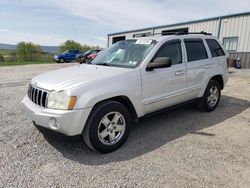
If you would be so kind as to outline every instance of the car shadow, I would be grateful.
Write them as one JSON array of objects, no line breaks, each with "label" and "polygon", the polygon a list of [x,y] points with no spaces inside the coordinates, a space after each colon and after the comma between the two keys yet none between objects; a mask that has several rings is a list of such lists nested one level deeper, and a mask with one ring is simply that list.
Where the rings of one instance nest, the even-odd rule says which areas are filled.
[{"label": "car shadow", "polygon": [[120,149],[108,154],[100,154],[93,151],[85,145],[80,136],[72,137],[68,137],[40,127],[37,127],[49,144],[53,146],[57,150],[62,153],[62,155],[68,159],[87,165],[102,165],[113,162],[126,161],[145,154],[161,147],[171,141],[179,138],[188,134],[196,134],[202,136],[216,136],[213,134],[204,132],[202,129],[215,125],[240,113],[249,107],[250,107],[250,101],[240,99],[223,95],[221,98],[220,104],[214,112],[208,113],[201,112],[192,107],[192,105],[187,105],[177,109],[170,110],[154,116],[142,119],[136,124],[132,128],[128,139]]}]

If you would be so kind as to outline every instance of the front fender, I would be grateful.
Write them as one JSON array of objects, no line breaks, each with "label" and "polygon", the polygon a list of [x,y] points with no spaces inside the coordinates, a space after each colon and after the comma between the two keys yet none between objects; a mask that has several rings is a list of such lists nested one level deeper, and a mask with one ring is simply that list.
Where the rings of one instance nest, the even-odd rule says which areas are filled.
[{"label": "front fender", "polygon": [[78,98],[77,97],[77,102],[75,106],[75,109],[80,109],[92,107],[96,105],[98,103],[105,100],[115,97],[124,96],[128,98],[130,100],[134,107],[138,116],[142,115],[142,98],[141,81],[140,77],[135,74],[134,75],[130,75],[130,79],[127,76],[125,80],[124,77],[116,79],[114,78],[111,80],[103,80],[95,84],[89,84],[89,85],[82,88],[77,89],[74,93]]}]

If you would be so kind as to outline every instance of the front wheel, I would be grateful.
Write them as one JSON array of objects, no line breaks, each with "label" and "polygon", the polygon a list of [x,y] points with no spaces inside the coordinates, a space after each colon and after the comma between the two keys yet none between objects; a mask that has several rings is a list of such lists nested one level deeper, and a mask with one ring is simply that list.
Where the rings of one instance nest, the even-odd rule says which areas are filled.
[{"label": "front wheel", "polygon": [[221,95],[221,90],[220,86],[218,82],[214,80],[210,80],[204,93],[203,97],[197,102],[197,106],[200,110],[208,112],[215,110],[219,102]]},{"label": "front wheel", "polygon": [[95,107],[91,113],[89,118],[86,124],[82,135],[85,142],[89,147],[101,153],[108,153],[113,151],[117,149],[122,146],[122,145],[126,140],[128,136],[131,123],[131,119],[130,114],[127,109],[124,105],[118,102],[114,101],[106,101],[99,104]]},{"label": "front wheel", "polygon": [[64,58],[60,58],[59,61],[59,63],[64,63],[65,62]]}]

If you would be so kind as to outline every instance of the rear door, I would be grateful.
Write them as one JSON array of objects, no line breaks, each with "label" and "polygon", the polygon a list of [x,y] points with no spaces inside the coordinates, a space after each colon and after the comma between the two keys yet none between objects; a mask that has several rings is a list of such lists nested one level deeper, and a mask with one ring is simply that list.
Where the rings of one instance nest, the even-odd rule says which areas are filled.
[{"label": "rear door", "polygon": [[186,50],[187,62],[187,90],[189,98],[194,98],[198,97],[204,84],[205,84],[209,73],[209,69],[211,68],[211,62],[209,58],[208,60],[208,56],[207,49],[204,43],[204,40],[200,38],[185,38],[184,41]]},{"label": "rear door", "polygon": [[169,57],[172,61],[172,66],[167,68],[154,69],[153,71],[148,71],[144,70],[142,71],[143,99],[143,104],[144,108],[143,110],[145,114],[182,102],[186,98],[182,95],[186,87],[186,65],[183,61],[183,55],[182,53],[183,49],[183,45],[181,40],[172,40],[163,44],[156,53],[152,60],[148,63],[152,63],[156,58],[161,57]]},{"label": "rear door", "polygon": [[223,74],[221,75],[227,74],[227,58],[226,54],[219,43],[216,39],[207,39],[205,40],[211,53],[211,62],[212,62],[210,70],[211,70],[211,74]]}]

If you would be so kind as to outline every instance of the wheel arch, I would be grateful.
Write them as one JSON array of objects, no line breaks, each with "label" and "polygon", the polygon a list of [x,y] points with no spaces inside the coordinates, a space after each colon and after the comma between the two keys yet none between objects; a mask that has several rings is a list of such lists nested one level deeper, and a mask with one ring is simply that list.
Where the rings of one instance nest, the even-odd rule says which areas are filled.
[{"label": "wheel arch", "polygon": [[133,121],[137,121],[138,119],[138,115],[133,104],[129,98],[130,97],[128,97],[124,95],[118,95],[120,96],[116,96],[106,99],[102,100],[98,102],[93,106],[92,111],[95,107],[95,106],[99,105],[101,103],[108,101],[114,101],[118,102],[122,104],[127,108],[131,115],[131,117]]},{"label": "wheel arch", "polygon": [[217,75],[213,76],[210,80],[214,80],[218,82],[220,86],[220,89],[223,90],[224,88],[224,84],[222,75]]},{"label": "wheel arch", "polygon": [[214,80],[218,82],[221,88],[219,89],[223,90],[224,88],[224,83],[223,78],[221,74],[216,74],[218,75],[213,75],[213,76],[209,78],[211,79],[207,79],[207,81],[203,87],[203,88],[200,93],[199,97],[202,97],[203,96],[206,89],[210,80]]}]

